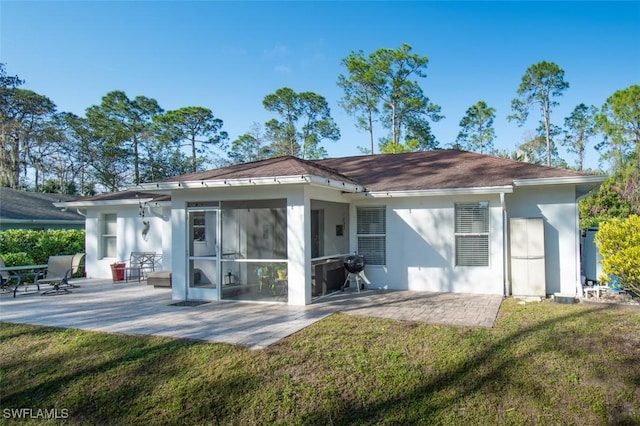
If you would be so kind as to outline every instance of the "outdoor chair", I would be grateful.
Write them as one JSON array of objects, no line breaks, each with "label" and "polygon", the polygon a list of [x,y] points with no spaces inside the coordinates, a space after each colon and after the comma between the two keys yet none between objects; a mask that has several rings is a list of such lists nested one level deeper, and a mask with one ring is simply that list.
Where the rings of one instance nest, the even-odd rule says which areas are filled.
[{"label": "outdoor chair", "polygon": [[598,285],[595,285],[591,286],[587,286],[583,287],[584,295],[586,299],[590,296],[594,297],[599,299],[602,292],[606,291],[607,287]]},{"label": "outdoor chair", "polygon": [[136,279],[139,281],[148,279],[147,278],[148,273],[154,271],[161,257],[154,252],[131,252],[130,258],[128,264],[125,268],[125,281]]},{"label": "outdoor chair", "polygon": [[71,293],[71,291],[67,288],[70,287],[69,280],[72,275],[72,267],[73,255],[63,255],[59,256],[50,256],[48,260],[47,268],[42,277],[37,277],[35,282],[38,286],[42,284],[50,284],[53,288],[42,293],[44,295],[66,293]]},{"label": "outdoor chair", "polygon": [[[3,293],[13,291],[15,296],[15,292],[20,284],[21,280],[21,276],[7,271],[0,271],[0,292]],[[0,256],[0,268],[5,268],[4,260]]]},{"label": "outdoor chair", "polygon": [[[72,257],[71,268],[71,277],[77,277],[80,273],[80,276],[84,276],[84,269],[82,272],[81,270],[84,266],[85,253],[77,253]],[[69,282],[68,284],[70,288],[75,288],[79,287],[79,286]]]}]

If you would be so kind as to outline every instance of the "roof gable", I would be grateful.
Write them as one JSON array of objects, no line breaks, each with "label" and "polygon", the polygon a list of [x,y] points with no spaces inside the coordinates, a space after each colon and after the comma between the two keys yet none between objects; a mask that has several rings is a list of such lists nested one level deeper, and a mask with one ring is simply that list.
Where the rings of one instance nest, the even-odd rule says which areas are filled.
[{"label": "roof gable", "polygon": [[159,182],[203,181],[212,180],[237,179],[265,178],[272,177],[312,175],[329,179],[339,180],[354,184],[359,184],[338,171],[316,162],[309,160],[305,160],[291,156],[279,157],[247,163],[239,164],[226,167],[169,178]]}]

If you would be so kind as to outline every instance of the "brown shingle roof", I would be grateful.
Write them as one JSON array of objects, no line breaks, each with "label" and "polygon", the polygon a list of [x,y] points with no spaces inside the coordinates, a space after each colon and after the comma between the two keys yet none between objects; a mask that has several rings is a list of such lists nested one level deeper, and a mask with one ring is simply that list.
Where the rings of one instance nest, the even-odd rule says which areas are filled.
[{"label": "brown shingle roof", "polygon": [[161,182],[195,181],[202,180],[260,178],[282,176],[313,175],[363,186],[369,191],[402,191],[500,186],[513,184],[514,179],[554,178],[584,176],[589,174],[579,172],[538,165],[453,149],[393,154],[384,154],[334,158],[319,160],[304,160],[291,156],[286,156],[226,167],[169,178]]},{"label": "brown shingle roof", "polygon": [[[311,175],[353,184],[364,188],[368,191],[401,191],[488,187],[512,185],[516,179],[558,178],[588,176],[589,174],[510,160],[502,158],[457,150],[436,150],[420,152],[370,155],[314,160],[305,160],[290,156],[274,158],[183,175],[159,181],[166,183],[234,179],[269,178],[274,177]],[[156,201],[171,200],[169,195],[148,193],[131,190],[85,198],[79,201],[101,201],[134,199],[138,196],[146,198],[151,197]]]},{"label": "brown shingle roof", "polygon": [[365,187],[370,191],[398,191],[503,186],[512,184],[514,179],[552,178],[582,176],[588,175],[578,172],[537,165],[491,156],[456,150],[436,150],[430,151],[394,154],[386,154],[348,157],[317,160],[316,163],[337,170]]}]

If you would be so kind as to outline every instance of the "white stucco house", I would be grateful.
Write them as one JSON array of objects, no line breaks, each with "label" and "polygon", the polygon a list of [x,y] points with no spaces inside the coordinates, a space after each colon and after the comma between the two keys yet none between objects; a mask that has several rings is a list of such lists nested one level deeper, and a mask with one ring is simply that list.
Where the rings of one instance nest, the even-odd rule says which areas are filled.
[{"label": "white stucco house", "polygon": [[309,160],[287,156],[200,172],[136,186],[127,191],[56,204],[61,207],[78,208],[86,215],[86,272],[91,277],[111,278],[110,264],[128,258],[132,251],[154,251],[162,256],[162,269],[172,271],[172,297],[177,300],[252,300],[304,305],[344,284],[343,256],[356,251],[367,259],[365,271],[369,287],[421,291],[542,296],[558,293],[573,295],[581,293],[580,274],[578,200],[599,186],[606,177],[530,164],[457,150],[435,151]]}]

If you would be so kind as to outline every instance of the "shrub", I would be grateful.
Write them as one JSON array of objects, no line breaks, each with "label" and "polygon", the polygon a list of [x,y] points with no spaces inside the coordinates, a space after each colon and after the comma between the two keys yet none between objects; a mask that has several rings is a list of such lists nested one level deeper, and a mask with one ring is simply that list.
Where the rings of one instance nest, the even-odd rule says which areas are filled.
[{"label": "shrub", "polygon": [[16,229],[0,232],[0,252],[7,263],[7,256],[16,255],[19,253],[26,253],[31,261],[23,264],[28,264],[32,263],[41,264],[47,263],[49,256],[56,255],[67,255],[81,252],[85,252],[85,230],[26,230]]},{"label": "shrub", "polygon": [[597,192],[579,201],[580,219],[580,228],[583,229],[596,226],[613,218],[627,218],[632,212],[632,208],[628,201],[623,197],[624,191],[623,185],[619,183],[620,177],[610,176],[599,188]]},{"label": "shrub", "polygon": [[631,215],[625,219],[619,219],[615,218],[601,224],[595,238],[597,247],[602,257],[602,269],[605,275],[600,279],[605,282],[609,282],[614,275],[623,289],[629,290],[640,296],[640,215]]},{"label": "shrub", "polygon": [[23,252],[19,252],[15,253],[6,253],[2,254],[2,258],[4,262],[6,267],[14,266],[31,265],[35,263],[34,259],[27,253]]}]

